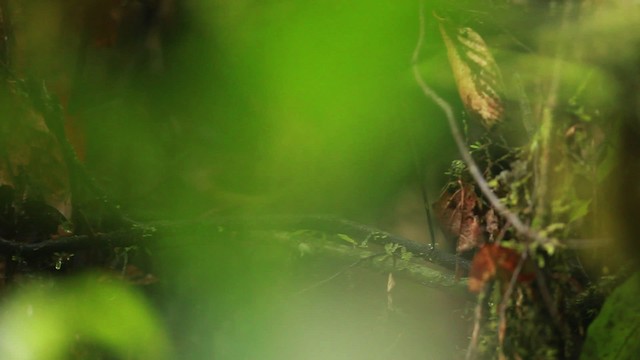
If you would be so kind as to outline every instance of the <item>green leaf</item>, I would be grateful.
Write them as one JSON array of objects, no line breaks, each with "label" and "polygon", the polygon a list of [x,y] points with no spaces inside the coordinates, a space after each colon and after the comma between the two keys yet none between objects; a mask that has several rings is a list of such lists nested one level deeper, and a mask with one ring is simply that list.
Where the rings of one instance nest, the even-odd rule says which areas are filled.
[{"label": "green leaf", "polygon": [[640,274],[635,274],[613,292],[607,299],[600,313],[588,329],[586,341],[580,358],[584,360],[595,359],[636,359],[640,351],[640,303],[638,299],[640,295]]},{"label": "green leaf", "polygon": [[617,162],[617,155],[615,150],[611,148],[607,148],[605,157],[602,161],[598,166],[596,171],[596,175],[597,183],[599,184],[603,182],[613,170]]},{"label": "green leaf", "polygon": [[578,220],[582,218],[588,214],[590,205],[591,203],[591,199],[587,200],[580,201],[576,200],[576,205],[572,210],[570,214],[570,218],[569,222],[572,222]]},{"label": "green leaf", "polygon": [[354,246],[358,246],[358,244],[356,240],[345,234],[340,234],[340,233],[336,235],[340,238],[340,239],[353,245]]}]

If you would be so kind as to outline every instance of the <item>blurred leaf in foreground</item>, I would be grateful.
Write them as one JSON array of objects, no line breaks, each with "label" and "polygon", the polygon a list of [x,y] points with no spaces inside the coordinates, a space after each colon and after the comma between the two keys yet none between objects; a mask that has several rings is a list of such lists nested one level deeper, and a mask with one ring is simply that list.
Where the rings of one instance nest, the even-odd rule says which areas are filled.
[{"label": "blurred leaf in foreground", "polygon": [[96,354],[89,354],[95,349],[123,359],[165,359],[170,357],[167,337],[162,330],[161,326],[144,301],[138,294],[121,284],[103,281],[96,277],[84,277],[53,286],[43,283],[33,283],[14,295],[4,304],[0,317],[0,359],[63,359],[92,357]]},{"label": "blurred leaf in foreground", "polygon": [[640,334],[639,330],[640,318],[640,307],[637,300],[640,292],[640,275],[636,274],[627,280],[623,285],[616,289],[606,301],[600,313],[588,330],[587,338],[580,359],[635,359],[640,349]]}]

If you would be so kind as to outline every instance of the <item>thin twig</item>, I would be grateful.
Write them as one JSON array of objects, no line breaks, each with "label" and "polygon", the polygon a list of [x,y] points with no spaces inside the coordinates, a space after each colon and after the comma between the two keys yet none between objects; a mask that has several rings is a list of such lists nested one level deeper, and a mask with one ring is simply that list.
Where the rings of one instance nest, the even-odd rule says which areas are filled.
[{"label": "thin twig", "polygon": [[418,41],[416,46],[412,54],[412,64],[414,68],[417,66],[419,59],[420,54],[420,50],[424,41],[425,31],[424,7],[424,2],[420,0],[419,9],[419,26]]},{"label": "thin twig", "polygon": [[[429,233],[431,240],[431,244],[435,249],[435,235],[431,211],[431,206],[430,202],[428,198],[428,194],[425,188],[425,183],[424,170],[418,160],[418,156],[415,144],[412,136],[411,146],[415,163],[416,169],[419,173],[421,180],[420,188],[422,195],[428,224],[429,228]],[[419,49],[417,46],[412,55],[412,63],[415,64],[418,62],[419,56]],[[422,43],[424,35],[424,29],[422,25],[419,30],[419,43]],[[424,6],[423,2],[420,2],[419,7],[419,13],[423,14],[424,10]]]},{"label": "thin twig", "polygon": [[470,342],[467,351],[465,358],[466,360],[470,360],[475,358],[477,346],[479,338],[480,330],[480,325],[482,317],[482,309],[484,301],[486,294],[486,290],[483,290],[478,297],[477,302],[474,313],[474,325]]},{"label": "thin twig", "polygon": [[566,324],[563,320],[550,292],[543,273],[540,269],[535,262],[532,262],[535,273],[535,281],[538,287],[538,289],[545,305],[553,322],[561,333],[563,337],[566,341],[571,339],[571,333]]},{"label": "thin twig", "polygon": [[[557,105],[557,101],[561,70],[562,68],[563,48],[564,42],[560,39],[556,42],[555,59],[551,74],[551,79],[546,99],[543,106],[541,119],[540,120],[539,176],[536,180],[536,198],[537,200],[535,216],[540,224],[545,224],[549,205],[549,174],[551,151],[551,138],[553,134],[554,126],[554,116],[553,112]],[[567,17],[571,7],[570,1],[564,5],[564,10],[560,35],[561,37],[566,31]]]},{"label": "thin twig", "polygon": [[512,294],[515,287],[516,281],[521,272],[522,269],[525,262],[528,257],[528,251],[526,250],[522,252],[520,260],[512,275],[511,279],[507,288],[502,296],[502,300],[499,306],[498,312],[499,320],[499,326],[498,335],[500,351],[502,354],[503,350],[504,337],[506,330],[506,309],[508,305],[509,300]]},{"label": "thin twig", "polygon": [[509,221],[518,234],[523,236],[527,242],[535,241],[543,244],[555,241],[533,230],[522,222],[519,217],[508,209],[500,200],[491,189],[478,166],[471,156],[464,141],[460,131],[454,114],[450,104],[441,97],[432,89],[425,82],[420,72],[418,65],[419,52],[424,40],[424,14],[421,7],[420,18],[420,27],[418,41],[413,54],[413,62],[412,67],[415,80],[426,97],[430,98],[444,112],[459,152],[467,166],[469,171],[483,194],[497,212],[502,216]]},{"label": "thin twig", "polygon": [[425,214],[427,222],[428,231],[430,238],[430,244],[434,249],[436,245],[436,240],[433,221],[432,219],[431,204],[426,187],[426,178],[424,168],[422,163],[419,158],[415,139],[412,135],[410,145],[412,152],[416,174],[418,178],[423,204],[425,210]]}]

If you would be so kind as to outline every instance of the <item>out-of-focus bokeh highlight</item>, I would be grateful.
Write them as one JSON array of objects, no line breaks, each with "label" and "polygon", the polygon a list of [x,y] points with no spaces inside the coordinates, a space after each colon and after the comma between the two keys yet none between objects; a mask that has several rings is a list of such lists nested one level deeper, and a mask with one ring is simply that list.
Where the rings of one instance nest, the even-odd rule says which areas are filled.
[{"label": "out-of-focus bokeh highlight", "polygon": [[74,280],[56,284],[49,282],[35,282],[15,293],[10,299],[3,302],[0,312],[0,357],[7,359],[43,360],[80,359],[95,356],[92,350],[99,349],[104,353],[121,358],[144,359],[169,359],[173,358],[170,352],[171,346],[161,322],[149,307],[149,302],[137,293],[112,279],[85,276]]}]

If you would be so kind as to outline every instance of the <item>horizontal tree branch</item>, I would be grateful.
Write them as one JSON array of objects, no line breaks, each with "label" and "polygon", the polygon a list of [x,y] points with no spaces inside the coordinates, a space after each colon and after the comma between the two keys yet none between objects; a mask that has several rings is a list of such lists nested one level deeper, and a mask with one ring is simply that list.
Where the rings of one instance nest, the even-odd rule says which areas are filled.
[{"label": "horizontal tree branch", "polygon": [[370,247],[353,246],[340,239],[337,235],[322,237],[302,234],[286,240],[298,240],[295,242],[289,241],[289,244],[297,246],[296,242],[301,242],[312,256],[323,256],[350,264],[332,276],[303,290],[306,291],[324,284],[343,274],[346,270],[358,267],[364,267],[384,273],[392,273],[397,277],[410,280],[431,288],[441,289],[465,297],[472,295],[467,291],[467,282],[456,278],[451,272],[438,269],[418,258],[403,259],[383,252],[376,252]]},{"label": "horizontal tree branch", "polygon": [[347,235],[359,243],[365,242],[382,246],[392,243],[402,246],[417,257],[421,258],[450,270],[457,268],[465,271],[469,269],[469,261],[453,254],[440,251],[429,244],[416,242],[361,223],[326,215],[264,215],[262,216],[224,217],[202,221],[194,220],[174,222],[158,222],[146,225],[135,225],[129,229],[91,235],[78,235],[54,238],[38,242],[28,243],[0,238],[0,252],[15,254],[29,254],[78,251],[93,248],[108,247],[145,246],[152,247],[160,243],[163,238],[172,237],[190,231],[209,231],[214,235],[226,231],[281,230],[289,231],[302,230],[312,230],[334,235],[341,234]]}]

